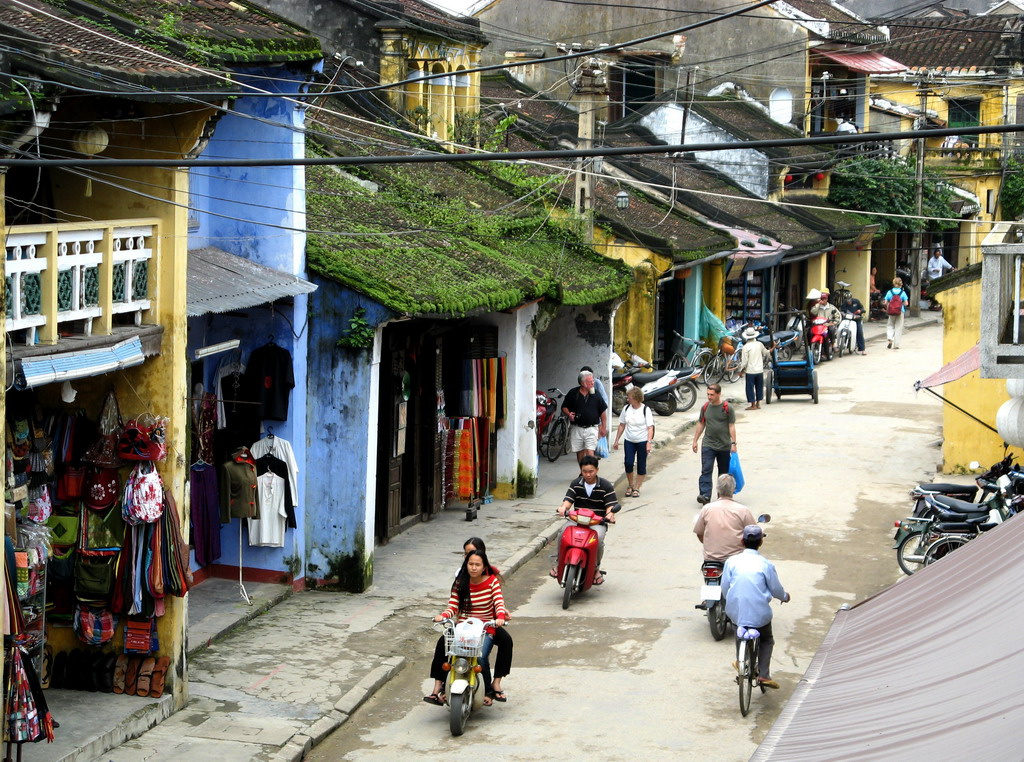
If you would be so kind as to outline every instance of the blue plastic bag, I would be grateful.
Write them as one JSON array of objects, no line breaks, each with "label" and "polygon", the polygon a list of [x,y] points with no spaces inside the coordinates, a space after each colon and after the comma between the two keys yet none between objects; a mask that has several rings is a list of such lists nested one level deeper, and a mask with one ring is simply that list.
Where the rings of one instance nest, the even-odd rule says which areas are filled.
[{"label": "blue plastic bag", "polygon": [[735,450],[730,456],[729,474],[734,478],[736,483],[735,494],[738,494],[743,489],[744,483],[744,479],[738,454]]},{"label": "blue plastic bag", "polygon": [[595,455],[600,459],[608,458],[610,453],[607,436],[603,436],[598,439],[595,449]]}]

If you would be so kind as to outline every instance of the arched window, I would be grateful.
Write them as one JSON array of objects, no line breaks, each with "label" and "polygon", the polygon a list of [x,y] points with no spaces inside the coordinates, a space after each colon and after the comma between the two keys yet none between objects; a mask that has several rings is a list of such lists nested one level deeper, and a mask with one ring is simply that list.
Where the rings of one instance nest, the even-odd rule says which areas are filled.
[{"label": "arched window", "polygon": [[[427,108],[429,116],[429,125],[428,134],[433,135],[442,139],[447,139],[447,126],[450,121],[448,103],[451,93],[450,84],[451,76],[443,76],[429,80],[427,84],[429,96],[429,102]],[[443,74],[447,70],[439,63],[432,67],[430,74]]]},{"label": "arched window", "polygon": [[770,115],[775,121],[786,124],[791,122],[793,115],[793,99],[791,91],[787,88],[776,88],[771,92],[769,100],[769,111]]}]

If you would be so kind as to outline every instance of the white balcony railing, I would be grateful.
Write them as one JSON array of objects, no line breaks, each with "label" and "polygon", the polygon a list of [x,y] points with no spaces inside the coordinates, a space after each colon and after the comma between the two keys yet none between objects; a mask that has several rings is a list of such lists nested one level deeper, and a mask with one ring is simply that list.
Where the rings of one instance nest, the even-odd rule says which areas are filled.
[{"label": "white balcony railing", "polygon": [[150,292],[151,276],[156,270],[158,220],[148,219],[42,225],[12,226],[5,241],[6,332],[24,331],[25,344],[53,344],[61,334],[75,327],[67,325],[80,320],[82,334],[110,333],[114,315],[130,313],[137,325],[143,323],[143,314],[151,308]]}]

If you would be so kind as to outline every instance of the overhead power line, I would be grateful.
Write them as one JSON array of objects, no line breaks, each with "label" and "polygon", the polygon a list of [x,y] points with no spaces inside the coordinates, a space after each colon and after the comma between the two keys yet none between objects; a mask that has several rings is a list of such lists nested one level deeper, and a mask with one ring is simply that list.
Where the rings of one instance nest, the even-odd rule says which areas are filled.
[{"label": "overhead power line", "polygon": [[1024,132],[1024,123],[862,134],[851,133],[803,138],[790,138],[723,143],[713,142],[670,145],[650,145],[617,147],[609,146],[590,149],[567,149],[548,151],[483,152],[470,154],[424,153],[401,155],[286,158],[272,159],[149,159],[131,158],[109,159],[90,158],[58,159],[0,158],[0,167],[96,168],[105,167],[162,167],[177,168],[200,167],[249,167],[398,164],[407,163],[446,163],[453,162],[539,160],[573,158],[730,151],[785,147],[865,143],[953,136]]}]

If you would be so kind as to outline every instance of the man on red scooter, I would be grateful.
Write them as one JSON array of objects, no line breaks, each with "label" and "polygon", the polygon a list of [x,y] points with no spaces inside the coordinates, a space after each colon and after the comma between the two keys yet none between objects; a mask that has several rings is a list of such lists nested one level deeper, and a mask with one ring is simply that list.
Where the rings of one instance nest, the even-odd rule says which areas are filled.
[{"label": "man on red scooter", "polygon": [[829,289],[822,288],[818,300],[811,305],[808,310],[812,321],[817,317],[823,317],[827,322],[827,339],[826,344],[822,349],[822,356],[831,360],[838,325],[842,318],[841,314],[835,306],[829,302],[830,294]]},{"label": "man on red scooter", "polygon": [[[607,480],[598,476],[599,459],[592,455],[584,455],[580,461],[581,475],[571,482],[562,503],[556,511],[562,517],[571,509],[586,508],[603,517],[607,523],[616,523],[614,509],[618,504],[613,485]],[[598,585],[603,584],[603,577],[600,572],[600,566],[604,550],[604,540],[607,528],[603,522],[592,527],[597,534],[599,543],[595,576],[593,584]],[[557,578],[557,568],[553,568],[550,575]],[[574,526],[573,522],[567,522],[567,526]]]}]

